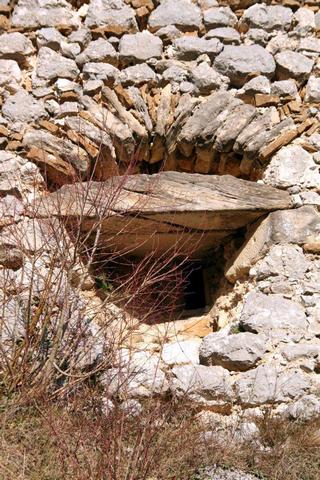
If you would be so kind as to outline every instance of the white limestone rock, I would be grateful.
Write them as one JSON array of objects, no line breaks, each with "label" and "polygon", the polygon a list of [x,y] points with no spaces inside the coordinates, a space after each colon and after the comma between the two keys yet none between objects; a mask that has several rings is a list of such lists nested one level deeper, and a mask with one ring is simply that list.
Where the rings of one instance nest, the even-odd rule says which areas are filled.
[{"label": "white limestone rock", "polygon": [[284,410],[283,415],[290,418],[290,419],[304,421],[317,420],[320,416],[320,398],[315,395],[309,394],[311,395],[306,395],[291,404]]},{"label": "white limestone rock", "polygon": [[311,33],[315,30],[316,25],[315,24],[315,14],[311,9],[302,7],[297,10],[294,15],[293,19],[294,27],[293,32],[297,35],[303,36],[307,35]]},{"label": "white limestone rock", "polygon": [[108,86],[112,86],[117,80],[121,72],[114,66],[107,63],[95,62],[89,62],[84,65],[83,70],[83,78],[87,80],[100,80],[104,82]]},{"label": "white limestone rock", "polygon": [[303,252],[302,248],[296,245],[284,244],[286,245],[273,245],[268,253],[255,267],[255,277],[259,280],[265,279],[269,277],[275,278],[277,275],[290,279],[299,280],[303,279],[306,272],[311,266]]},{"label": "white limestone rock", "polygon": [[283,402],[287,402],[291,400],[298,399],[311,390],[311,379],[305,374],[298,370],[293,370],[281,371],[273,364],[259,365],[256,369],[243,373],[235,383],[236,395],[239,403],[246,406],[256,406],[264,404],[274,404]]},{"label": "white limestone rock", "polygon": [[175,366],[172,371],[175,378],[173,380],[171,386],[172,391],[177,395],[186,395],[192,399],[200,401],[221,400],[224,402],[229,402],[232,395],[232,391],[229,371],[219,366],[189,365]]},{"label": "white limestone rock", "polygon": [[45,109],[43,102],[35,99],[31,94],[22,89],[20,89],[13,95],[9,97],[5,102],[2,108],[2,112],[5,117],[12,123],[17,122],[31,122],[39,120],[47,117],[48,115]]},{"label": "white limestone rock", "polygon": [[308,80],[306,87],[306,91],[305,100],[307,102],[311,102],[320,103],[320,78],[313,75],[311,75]]},{"label": "white limestone rock", "polygon": [[288,79],[290,80],[282,80],[273,82],[271,86],[271,93],[279,96],[282,97],[290,96],[295,98],[298,94],[297,84],[294,80]]},{"label": "white limestone rock", "polygon": [[12,26],[23,30],[34,29],[41,27],[45,27],[70,28],[74,29],[80,27],[81,22],[78,13],[73,9],[67,0],[19,0],[14,8],[12,18]]},{"label": "white limestone rock", "polygon": [[110,369],[101,377],[100,381],[108,393],[114,396],[127,396],[128,398],[137,397],[148,397],[154,394],[164,394],[168,389],[168,383],[164,373],[159,364],[159,357],[149,352],[139,351],[132,353],[126,350],[121,350],[119,353],[119,366]]},{"label": "white limestone rock", "polygon": [[120,60],[123,65],[132,65],[136,63],[142,63],[152,58],[160,59],[163,51],[163,47],[161,39],[146,30],[135,34],[124,34],[120,40],[119,47],[119,52]]},{"label": "white limestone rock", "polygon": [[289,145],[281,148],[272,158],[272,159],[264,173],[263,178],[264,182],[273,186],[282,188],[286,188],[298,185],[302,186],[304,188],[311,188],[318,187],[320,183],[320,173],[319,168],[315,163],[311,154],[298,145]]},{"label": "white limestone rock", "polygon": [[13,60],[21,64],[25,63],[28,57],[34,53],[34,48],[31,40],[20,32],[13,32],[11,33],[5,33],[0,36],[0,59],[8,59]]},{"label": "white limestone rock", "polygon": [[121,71],[118,79],[120,83],[124,86],[139,86],[143,84],[148,84],[155,85],[157,82],[157,76],[153,70],[145,63],[140,64],[125,68]]},{"label": "white limestone rock", "polygon": [[307,79],[311,72],[314,64],[313,60],[300,53],[288,50],[279,52],[275,56],[275,60],[277,65],[276,72],[277,79],[280,80],[295,79],[300,82],[301,82]]},{"label": "white limestone rock", "polygon": [[91,41],[83,51],[83,52],[76,57],[76,63],[79,65],[83,65],[89,62],[104,62],[112,65],[117,66],[118,62],[118,55],[116,51],[110,42],[102,38],[100,38],[94,41]]},{"label": "white limestone rock", "polygon": [[173,25],[182,30],[191,31],[189,30],[200,29],[202,18],[201,10],[190,0],[162,0],[155,10],[152,11],[149,17],[148,24],[150,30],[154,32],[165,26]]},{"label": "white limestone rock", "polygon": [[218,73],[215,69],[209,66],[206,62],[202,62],[196,67],[192,71],[190,76],[195,87],[199,90],[200,94],[209,94],[212,90],[219,89],[223,87],[226,89],[229,81],[227,77],[224,77]]},{"label": "white limestone rock", "polygon": [[243,86],[243,90],[248,94],[252,95],[253,94],[259,93],[266,94],[270,94],[271,90],[271,87],[269,79],[262,75],[258,75],[260,76],[255,77],[249,81]]},{"label": "white limestone rock", "polygon": [[185,61],[189,61],[197,59],[201,55],[206,54],[212,59],[216,57],[222,50],[223,46],[219,40],[215,38],[211,39],[200,38],[198,37],[183,36],[173,41],[173,45],[172,43],[175,58]]},{"label": "white limestone rock", "polygon": [[303,37],[300,41],[297,48],[297,51],[303,54],[312,58],[316,58],[319,56],[320,52],[320,38],[310,37],[312,36],[308,36],[307,37]]},{"label": "white limestone rock", "polygon": [[219,27],[234,27],[237,23],[238,20],[236,15],[233,12],[230,7],[214,7],[204,11],[204,23],[207,30]]},{"label": "white limestone rock", "polygon": [[209,30],[205,36],[206,39],[210,39],[215,38],[219,39],[223,44],[231,44],[238,45],[240,42],[240,36],[239,32],[235,29],[231,27],[221,27],[217,28],[214,28]]},{"label": "white limestone rock", "polygon": [[281,333],[290,335],[296,333],[299,329],[302,333],[308,329],[308,322],[303,307],[297,303],[287,299],[280,295],[266,295],[261,293],[251,292],[245,299],[239,322],[241,327],[246,331],[254,333],[262,333],[268,335],[274,333]]},{"label": "white limestone rock", "polygon": [[186,340],[180,341],[173,343],[168,343],[164,344],[162,350],[161,354],[162,360],[165,364],[172,366],[172,365],[187,364],[189,363],[194,364],[199,364],[199,352],[200,340]]},{"label": "white limestone rock", "polygon": [[65,78],[75,80],[80,73],[77,65],[74,60],[66,58],[51,49],[46,47],[41,47],[38,53],[36,68],[36,72],[37,76],[41,79],[50,80],[61,78]]},{"label": "white limestone rock", "polygon": [[6,90],[11,93],[16,93],[20,87],[22,80],[22,73],[16,61],[12,60],[0,60],[0,87]]},{"label": "white limestone rock", "polygon": [[232,371],[245,371],[254,367],[263,356],[267,350],[265,335],[258,335],[251,333],[245,332],[223,336],[218,333],[212,333],[205,337],[202,342],[200,348],[200,363],[209,366],[220,366]]},{"label": "white limestone rock", "polygon": [[287,361],[291,362],[302,359],[300,358],[316,359],[320,360],[320,341],[318,344],[314,343],[310,343],[290,344],[285,347],[281,350],[281,353]]},{"label": "white limestone rock", "polygon": [[134,33],[138,31],[138,27],[135,16],[135,11],[122,0],[91,0],[89,6],[85,21],[85,26],[89,28],[95,28],[97,27],[108,33],[113,33],[119,35],[126,33]]},{"label": "white limestone rock", "polygon": [[291,23],[293,14],[291,9],[280,5],[275,5],[267,6],[264,4],[255,4],[246,9],[241,19],[241,21],[247,25],[251,28],[260,28],[267,31],[280,30],[289,30]]},{"label": "white limestone rock", "polygon": [[36,38],[38,48],[45,47],[51,48],[52,49],[56,51],[59,51],[62,42],[66,40],[64,36],[56,29],[52,27],[46,27],[37,31],[37,40]]}]

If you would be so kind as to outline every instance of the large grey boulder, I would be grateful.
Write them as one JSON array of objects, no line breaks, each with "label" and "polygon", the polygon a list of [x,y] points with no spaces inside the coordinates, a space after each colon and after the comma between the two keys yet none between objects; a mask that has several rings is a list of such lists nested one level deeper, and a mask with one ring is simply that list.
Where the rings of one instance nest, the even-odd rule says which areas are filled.
[{"label": "large grey boulder", "polygon": [[283,6],[279,5],[274,5],[268,6],[264,4],[260,5],[256,4],[246,9],[241,19],[241,21],[251,28],[255,28],[262,29],[267,31],[280,30],[289,30],[291,23],[293,15],[292,10]]},{"label": "large grey boulder", "polygon": [[80,65],[86,64],[88,62],[103,62],[108,63],[112,65],[117,66],[118,62],[118,55],[112,44],[108,41],[102,38],[97,39],[97,40],[90,42],[84,50],[76,58],[76,63]]},{"label": "large grey boulder", "polygon": [[294,334],[298,331],[306,331],[308,326],[307,319],[303,307],[299,304],[285,298],[280,295],[268,295],[252,292],[246,297],[240,317],[240,326],[246,331],[256,333],[272,334],[273,332],[277,334],[282,332],[290,334]]},{"label": "large grey boulder", "polygon": [[319,169],[315,163],[311,154],[298,145],[289,145],[280,149],[272,158],[263,175],[263,178],[265,182],[275,187],[284,188],[299,185],[304,188],[317,188],[320,184],[320,173]]},{"label": "large grey boulder", "polygon": [[76,79],[80,72],[74,60],[66,58],[51,49],[46,47],[41,47],[38,53],[36,68],[36,73],[38,77],[47,80],[51,80],[61,78],[65,78],[73,80]]},{"label": "large grey boulder", "polygon": [[221,366],[229,370],[238,371],[245,371],[256,366],[257,362],[261,360],[267,349],[265,335],[258,335],[247,332],[223,336],[219,333],[214,333],[210,334],[204,338],[200,347],[199,355],[201,364],[214,366],[212,365]]},{"label": "large grey boulder", "polygon": [[239,87],[245,84],[248,79],[248,75],[253,73],[265,75],[266,77],[270,78],[274,75],[275,69],[275,63],[272,55],[259,45],[251,45],[249,46],[226,46],[222,52],[215,59],[214,65],[219,72],[229,77],[232,84]]},{"label": "large grey boulder", "polygon": [[143,31],[135,34],[127,34],[122,37],[119,43],[119,52],[121,63],[127,65],[143,62],[151,58],[160,59],[163,51],[163,47],[161,39],[147,31]]},{"label": "large grey boulder", "polygon": [[236,396],[239,403],[246,406],[256,406],[264,404],[272,404],[290,401],[301,397],[310,391],[311,385],[311,379],[299,370],[293,370],[281,371],[273,364],[259,365],[256,369],[243,373],[235,383]]},{"label": "large grey boulder", "polygon": [[204,23],[207,30],[212,29],[218,27],[234,27],[237,23],[238,20],[236,15],[233,12],[230,7],[214,7],[208,9],[204,11]]},{"label": "large grey boulder", "polygon": [[195,5],[191,0],[162,0],[155,10],[150,14],[148,22],[149,29],[153,32],[169,25],[173,25],[179,28],[179,29],[189,31],[193,29],[200,29],[202,17],[200,8]]},{"label": "large grey boulder", "polygon": [[184,36],[173,41],[173,47],[176,58],[180,60],[189,61],[197,59],[201,55],[206,54],[212,59],[216,57],[220,53],[223,48],[223,46],[219,40],[215,38],[208,40],[202,37],[200,38],[198,37]]},{"label": "large grey boulder", "polygon": [[99,27],[102,30],[108,33],[113,33],[119,35],[126,33],[133,33],[138,31],[138,27],[135,16],[135,11],[122,0],[91,0],[89,6],[88,12],[85,21],[85,26],[91,28]]},{"label": "large grey boulder", "polygon": [[61,0],[57,1],[53,0],[18,0],[17,4],[14,8],[12,18],[12,27],[26,30],[42,27],[72,28],[74,29],[79,27],[81,23],[80,18],[76,11],[72,9],[70,3],[66,0]]},{"label": "large grey boulder", "polygon": [[22,80],[22,73],[20,69],[18,63],[13,60],[0,60],[0,86],[11,93],[15,93],[20,87]]},{"label": "large grey boulder", "polygon": [[187,396],[195,400],[221,400],[225,402],[229,402],[232,395],[232,391],[229,371],[219,366],[188,365],[174,367],[172,370],[174,377],[171,384],[171,389],[175,395],[180,395]]},{"label": "large grey boulder", "polygon": [[298,81],[303,81],[307,79],[311,72],[314,64],[313,60],[300,53],[288,50],[279,52],[275,56],[277,66],[276,71],[276,75],[278,80],[295,79]]},{"label": "large grey boulder", "polygon": [[5,33],[0,36],[0,58],[5,59],[9,59],[14,60],[21,64],[27,60],[27,57],[34,53],[34,48],[31,40],[24,35],[19,32],[13,32],[11,33]]},{"label": "large grey boulder", "polygon": [[43,102],[35,99],[31,94],[29,94],[24,90],[20,89],[17,93],[9,97],[5,102],[2,108],[2,112],[5,117],[12,122],[31,122],[39,120],[48,116],[44,106]]}]

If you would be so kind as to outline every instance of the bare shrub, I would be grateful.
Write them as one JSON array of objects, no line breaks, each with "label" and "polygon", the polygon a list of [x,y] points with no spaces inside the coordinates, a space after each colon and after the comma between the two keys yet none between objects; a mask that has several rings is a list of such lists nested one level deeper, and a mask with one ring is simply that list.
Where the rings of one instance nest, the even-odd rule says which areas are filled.
[{"label": "bare shrub", "polygon": [[[128,176],[124,175],[100,184],[92,180],[73,184],[73,195],[69,198],[63,197],[63,189],[57,192],[52,205],[44,212],[41,201],[30,204],[27,216],[1,230],[1,243],[6,245],[8,256],[13,249],[21,254],[21,263],[16,270],[5,266],[0,270],[0,278],[2,291],[0,301],[0,371],[2,390],[8,394],[17,390],[30,397],[47,392],[54,397],[73,389],[83,382],[95,377],[115,363],[116,351],[127,342],[133,332],[142,322],[155,321],[164,315],[168,320],[172,319],[183,282],[181,267],[189,255],[181,252],[182,241],[178,238],[172,248],[159,255],[155,248],[139,259],[130,257],[130,251],[116,248],[118,237],[124,232],[112,229],[107,239],[103,238],[127,194],[125,187]],[[125,211],[127,220],[122,229],[130,229],[137,217],[140,205],[134,204],[133,209]],[[66,214],[71,204],[78,214],[70,219]],[[96,286],[91,277],[96,276]],[[126,268],[121,274],[121,266]]]}]

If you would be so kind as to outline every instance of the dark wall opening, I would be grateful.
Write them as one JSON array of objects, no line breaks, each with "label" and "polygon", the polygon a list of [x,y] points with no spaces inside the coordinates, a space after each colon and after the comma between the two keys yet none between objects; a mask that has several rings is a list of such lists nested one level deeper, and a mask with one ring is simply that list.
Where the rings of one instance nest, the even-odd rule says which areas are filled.
[{"label": "dark wall opening", "polygon": [[207,303],[205,292],[204,274],[202,265],[190,264],[186,269],[186,277],[184,288],[184,309],[188,311],[193,310],[203,309],[206,307]]}]

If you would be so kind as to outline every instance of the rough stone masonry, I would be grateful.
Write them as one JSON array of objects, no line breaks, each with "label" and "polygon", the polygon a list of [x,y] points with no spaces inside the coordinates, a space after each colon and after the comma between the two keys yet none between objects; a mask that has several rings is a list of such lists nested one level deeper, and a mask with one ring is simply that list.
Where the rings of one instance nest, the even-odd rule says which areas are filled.
[{"label": "rough stone masonry", "polygon": [[[47,267],[44,237],[46,218],[30,219],[30,205],[48,197],[47,193],[78,180],[104,181],[126,172],[151,175],[160,171],[175,171],[178,184],[186,174],[225,175],[258,182],[254,187],[276,187],[291,199],[288,204],[257,220],[251,218],[241,250],[225,246],[226,268],[214,306],[206,316],[177,322],[163,347],[158,342],[165,325],[152,327],[140,326],[135,338],[136,351],[131,355],[131,366],[138,372],[129,388],[130,396],[138,399],[155,394],[186,395],[220,423],[227,413],[232,421],[240,412],[258,417],[266,405],[272,407],[275,414],[293,418],[311,418],[320,415],[320,23],[319,0],[288,0],[263,2],[251,0],[92,0],[88,2],[59,0],[1,0],[0,5],[0,205],[0,285],[10,276],[10,298],[5,311],[9,323],[19,310],[15,285],[21,282],[21,271],[38,251],[39,289]],[[24,252],[18,247],[13,228],[23,237]],[[126,363],[129,353],[125,348],[120,353]],[[256,430],[250,422],[249,435],[256,436]],[[90,281],[81,283],[81,287],[92,288]],[[209,325],[214,320],[216,332]],[[114,381],[114,392],[120,390]]]}]

